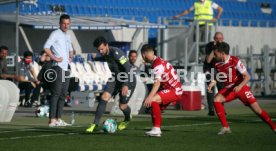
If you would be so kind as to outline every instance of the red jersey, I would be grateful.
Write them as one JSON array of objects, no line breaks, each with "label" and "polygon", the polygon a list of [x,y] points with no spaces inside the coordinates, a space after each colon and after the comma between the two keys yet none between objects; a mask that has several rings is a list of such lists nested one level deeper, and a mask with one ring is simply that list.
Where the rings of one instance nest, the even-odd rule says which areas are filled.
[{"label": "red jersey", "polygon": [[160,57],[156,57],[153,62],[153,65],[154,79],[156,79],[160,80],[161,84],[160,88],[163,89],[175,89],[176,95],[181,95],[182,93],[182,86],[177,75],[176,71],[171,64],[165,61],[161,58]]},{"label": "red jersey", "polygon": [[214,66],[218,73],[216,75],[216,80],[218,80],[222,83],[223,83],[226,88],[229,88],[235,85],[236,85],[240,84],[243,80],[243,76],[242,73],[246,72],[246,69],[242,62],[236,57],[234,56],[229,56],[229,57],[226,61],[222,62],[215,61],[214,64]]}]

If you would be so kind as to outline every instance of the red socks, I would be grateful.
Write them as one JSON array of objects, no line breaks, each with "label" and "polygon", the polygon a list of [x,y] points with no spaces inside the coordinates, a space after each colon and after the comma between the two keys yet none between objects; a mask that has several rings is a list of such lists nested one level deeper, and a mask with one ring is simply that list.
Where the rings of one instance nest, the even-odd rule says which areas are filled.
[{"label": "red socks", "polygon": [[161,112],[159,104],[156,102],[152,102],[151,104],[152,110],[152,114],[151,112],[153,125],[155,127],[160,127],[162,122]]},{"label": "red socks", "polygon": [[217,114],[220,120],[223,127],[229,127],[226,119],[224,106],[223,106],[222,102],[214,102],[214,106]]},{"label": "red socks", "polygon": [[264,121],[272,128],[272,130],[276,129],[276,125],[275,125],[268,114],[265,110],[262,110],[261,114],[259,115],[262,119]]}]

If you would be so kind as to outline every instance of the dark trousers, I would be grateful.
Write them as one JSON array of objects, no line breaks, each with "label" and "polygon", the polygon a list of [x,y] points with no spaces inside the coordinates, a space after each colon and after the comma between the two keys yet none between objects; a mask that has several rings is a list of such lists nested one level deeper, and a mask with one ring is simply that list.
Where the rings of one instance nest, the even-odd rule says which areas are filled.
[{"label": "dark trousers", "polygon": [[[33,87],[34,88],[31,83],[32,82],[20,82],[18,86],[21,92],[24,91],[25,91],[25,97],[24,95],[25,103],[28,102],[29,102],[30,95],[32,91]],[[22,104],[23,99],[20,99],[20,103]]]},{"label": "dark trousers", "polygon": [[[214,103],[215,91],[215,87],[212,88],[212,93],[208,92],[208,89],[207,92],[207,98],[208,108],[209,112],[214,112]],[[217,82],[216,87],[217,85],[218,90],[221,90],[223,87],[222,83]],[[207,87],[210,83],[210,82],[205,82],[207,83]]]},{"label": "dark trousers", "polygon": [[33,102],[39,100],[39,97],[41,89],[41,84],[39,84],[35,86],[37,87],[35,88],[34,89],[33,94],[31,98],[31,104],[35,103]]},{"label": "dark trousers", "polygon": [[64,103],[68,90],[70,78],[68,78],[69,74],[70,74],[69,71],[65,71],[60,68],[61,67],[55,66],[51,68],[56,72],[56,80],[50,83],[51,98],[50,101],[50,109],[49,118],[52,119],[57,118],[61,118],[63,111]]}]

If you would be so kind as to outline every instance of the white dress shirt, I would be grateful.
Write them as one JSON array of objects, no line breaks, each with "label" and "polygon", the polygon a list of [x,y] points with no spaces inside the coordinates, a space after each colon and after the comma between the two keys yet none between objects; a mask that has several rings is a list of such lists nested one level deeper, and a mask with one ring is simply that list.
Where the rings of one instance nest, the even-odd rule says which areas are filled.
[{"label": "white dress shirt", "polygon": [[68,32],[64,32],[60,29],[56,29],[58,30],[53,31],[50,35],[45,44],[44,47],[45,48],[51,49],[51,50],[56,57],[58,58],[62,57],[63,58],[62,62],[58,62],[57,65],[61,68],[66,71],[68,70],[69,58],[69,52],[72,51],[73,51],[72,45],[71,38]]}]

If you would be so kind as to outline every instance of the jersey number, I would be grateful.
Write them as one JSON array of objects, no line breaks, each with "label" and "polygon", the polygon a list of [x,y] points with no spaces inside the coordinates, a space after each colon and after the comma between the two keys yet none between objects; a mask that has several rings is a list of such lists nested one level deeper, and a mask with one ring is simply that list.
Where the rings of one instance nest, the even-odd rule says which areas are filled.
[{"label": "jersey number", "polygon": [[253,94],[249,91],[246,91],[245,94],[247,99],[252,98],[254,98]]}]

